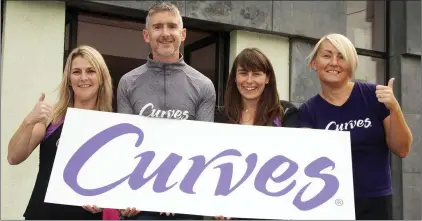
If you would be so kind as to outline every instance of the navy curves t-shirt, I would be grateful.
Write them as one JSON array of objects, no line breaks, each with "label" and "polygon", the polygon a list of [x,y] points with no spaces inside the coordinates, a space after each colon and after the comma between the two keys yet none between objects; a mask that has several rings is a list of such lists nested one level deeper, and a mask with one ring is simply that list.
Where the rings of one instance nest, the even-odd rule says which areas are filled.
[{"label": "navy curves t-shirt", "polygon": [[390,151],[387,145],[383,121],[390,113],[384,104],[378,101],[375,93],[376,85],[368,83],[355,82],[350,96],[346,102],[340,106],[336,106],[331,104],[325,100],[318,94],[311,98],[300,107],[299,126],[320,129],[344,131],[350,131],[352,152],[352,156],[354,188],[355,199],[392,195],[390,160]]}]

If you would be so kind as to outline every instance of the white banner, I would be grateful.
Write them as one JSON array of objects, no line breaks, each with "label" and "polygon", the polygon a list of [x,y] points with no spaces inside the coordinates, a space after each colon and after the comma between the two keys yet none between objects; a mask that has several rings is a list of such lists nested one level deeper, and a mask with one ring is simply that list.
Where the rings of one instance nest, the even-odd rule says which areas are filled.
[{"label": "white banner", "polygon": [[68,108],[49,185],[45,202],[72,205],[96,205],[100,207],[121,209],[131,207],[145,211],[168,212],[212,216],[222,215],[232,217],[259,219],[355,219],[350,137],[349,132],[255,126],[237,125],[181,120],[158,119],[132,115],[83,110]]}]

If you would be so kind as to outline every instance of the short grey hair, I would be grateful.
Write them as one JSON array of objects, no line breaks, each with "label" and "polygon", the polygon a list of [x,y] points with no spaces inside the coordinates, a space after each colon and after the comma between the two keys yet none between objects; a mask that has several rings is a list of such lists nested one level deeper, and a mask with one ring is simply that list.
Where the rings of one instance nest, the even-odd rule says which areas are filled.
[{"label": "short grey hair", "polygon": [[153,15],[158,12],[172,12],[176,14],[179,18],[179,22],[182,29],[183,27],[183,21],[179,10],[176,5],[173,4],[169,2],[159,2],[150,7],[150,8],[148,11],[148,16],[147,14],[145,26],[148,27],[149,25],[150,19],[152,16]]}]

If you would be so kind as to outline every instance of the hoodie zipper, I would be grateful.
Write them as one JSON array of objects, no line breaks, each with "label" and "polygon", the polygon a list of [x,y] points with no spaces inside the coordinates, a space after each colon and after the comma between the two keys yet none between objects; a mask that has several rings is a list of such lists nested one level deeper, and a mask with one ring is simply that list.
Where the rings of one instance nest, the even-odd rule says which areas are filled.
[{"label": "hoodie zipper", "polygon": [[166,65],[163,65],[164,73],[164,107],[166,111],[167,109],[166,94]]}]

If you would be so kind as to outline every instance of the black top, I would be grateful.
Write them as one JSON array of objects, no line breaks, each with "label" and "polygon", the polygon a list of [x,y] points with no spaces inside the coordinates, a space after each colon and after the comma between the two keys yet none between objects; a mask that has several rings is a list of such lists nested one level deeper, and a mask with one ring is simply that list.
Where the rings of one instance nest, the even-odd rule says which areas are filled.
[{"label": "black top", "polygon": [[[299,111],[291,102],[281,100],[280,102],[284,110],[283,122],[281,122],[283,127],[298,127],[298,123]],[[224,112],[224,108],[216,108],[214,120],[214,122],[223,123],[229,123],[228,119]],[[273,126],[277,126],[274,122]]]},{"label": "black top", "polygon": [[39,169],[33,191],[24,215],[25,219],[64,220],[102,220],[102,213],[93,214],[85,210],[80,206],[74,206],[46,203],[44,201],[55,157],[57,149],[57,142],[60,137],[63,123],[47,138],[40,143],[39,165]]}]

